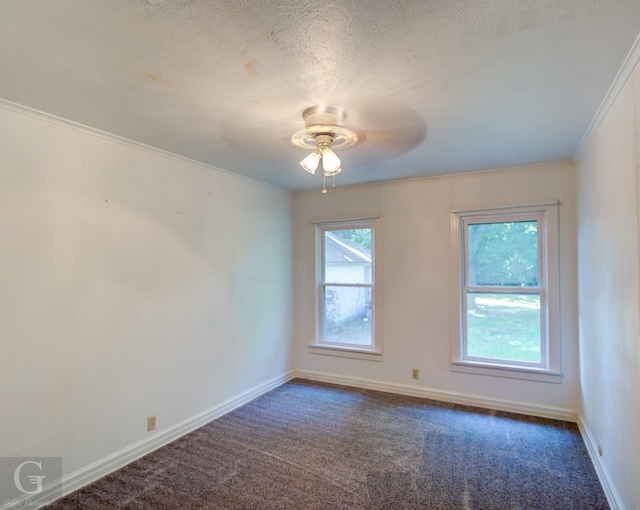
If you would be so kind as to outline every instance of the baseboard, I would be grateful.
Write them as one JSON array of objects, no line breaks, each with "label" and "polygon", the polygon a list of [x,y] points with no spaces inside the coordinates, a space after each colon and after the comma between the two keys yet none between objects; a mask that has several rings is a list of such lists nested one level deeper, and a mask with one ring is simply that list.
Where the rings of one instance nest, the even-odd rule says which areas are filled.
[{"label": "baseboard", "polygon": [[[249,402],[294,378],[295,372],[291,371],[271,379],[237,396],[183,421],[170,428],[160,431],[154,436],[148,439],[142,440],[105,457],[63,477],[62,480],[44,487],[42,493],[36,498],[29,499],[30,504],[42,505],[50,503],[58,497],[66,495],[85,486],[175,440]],[[56,497],[50,496],[56,488],[58,492]],[[60,494],[60,484],[62,489]]]},{"label": "baseboard", "polygon": [[303,370],[295,370],[295,376],[300,378],[386,392],[418,397],[440,401],[522,414],[573,422],[577,422],[577,411],[570,409],[536,405],[504,400],[486,398],[462,393],[430,389],[417,386],[386,382],[382,382],[368,379],[344,376],[327,373]]},{"label": "baseboard", "polygon": [[608,469],[602,462],[601,457],[598,453],[598,445],[590,431],[586,425],[581,415],[578,415],[577,423],[581,433],[589,455],[609,504],[611,510],[625,510],[624,505],[614,485],[611,481]]}]

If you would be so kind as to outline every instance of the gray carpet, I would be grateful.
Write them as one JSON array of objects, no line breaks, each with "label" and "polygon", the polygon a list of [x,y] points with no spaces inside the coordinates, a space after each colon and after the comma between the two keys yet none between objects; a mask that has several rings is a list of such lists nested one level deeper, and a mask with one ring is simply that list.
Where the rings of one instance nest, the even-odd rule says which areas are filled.
[{"label": "gray carpet", "polygon": [[576,424],[497,412],[372,391],[294,380],[213,422],[86,487],[55,502],[46,509],[252,509],[497,509],[609,509]]}]

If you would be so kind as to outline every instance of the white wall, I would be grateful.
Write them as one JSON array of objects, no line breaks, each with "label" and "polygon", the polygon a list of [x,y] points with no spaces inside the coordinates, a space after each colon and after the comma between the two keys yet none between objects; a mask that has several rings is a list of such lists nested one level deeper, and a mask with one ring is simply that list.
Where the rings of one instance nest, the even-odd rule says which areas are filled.
[{"label": "white wall", "polygon": [[292,280],[291,207],[290,194],[193,163],[0,104],[0,393],[1,410],[0,456],[61,456],[67,474],[151,436],[146,431],[147,415],[157,415],[158,433],[283,375],[291,369]]},{"label": "white wall", "polygon": [[636,70],[633,76],[622,89],[600,125],[578,156],[578,212],[580,343],[582,402],[582,420],[594,444],[602,447],[602,456],[599,461],[620,507],[632,510],[640,509],[640,398],[639,271],[638,168],[640,117],[640,70]]},{"label": "white wall", "polygon": [[[577,410],[579,381],[577,338],[575,172],[573,162],[561,163],[397,182],[342,189],[324,195],[318,190],[294,195],[294,230],[296,323],[295,328],[296,367],[314,377],[363,383],[381,383],[405,391],[424,389],[448,399],[470,396],[485,404],[512,403],[536,413],[569,415]],[[561,384],[536,382],[454,372],[450,371],[450,316],[456,312],[450,309],[450,249],[449,217],[451,209],[531,202],[550,199],[560,199],[561,340],[563,380]],[[383,303],[378,304],[378,313],[382,313],[384,354],[382,362],[346,358],[310,353],[306,347],[313,339],[314,303],[314,227],[309,221],[347,219],[377,214],[381,216],[382,262]],[[411,368],[420,369],[420,380],[411,380]]]}]

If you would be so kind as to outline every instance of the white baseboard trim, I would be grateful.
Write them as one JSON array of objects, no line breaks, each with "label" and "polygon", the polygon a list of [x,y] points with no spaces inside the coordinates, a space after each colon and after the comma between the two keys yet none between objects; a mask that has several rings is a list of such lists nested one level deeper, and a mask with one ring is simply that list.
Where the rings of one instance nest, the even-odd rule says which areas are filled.
[{"label": "white baseboard trim", "polygon": [[[430,389],[411,385],[407,385],[305,370],[296,370],[282,374],[214,407],[185,420],[168,429],[160,431],[154,436],[133,444],[63,477],[61,485],[63,489],[53,497],[55,489],[60,490],[60,481],[46,486],[41,494],[28,500],[30,504],[44,505],[87,485],[198,428],[218,418],[293,379],[298,378],[429,399],[446,402],[498,410],[567,421],[577,422],[594,465],[612,510],[625,510],[619,503],[620,499],[614,487],[609,483],[608,472],[597,456],[597,447],[578,413],[572,409],[543,406],[475,396],[468,394]],[[20,504],[12,500],[11,505]],[[0,509],[6,507],[0,504]]]},{"label": "white baseboard trim", "polygon": [[455,392],[436,390],[417,386],[371,380],[367,379],[306,370],[296,370],[294,375],[298,378],[343,385],[429,399],[446,402],[534,416],[573,422],[577,422],[577,412],[572,409],[536,405],[504,400],[493,399]]},{"label": "white baseboard trim", "polygon": [[[294,378],[294,370],[286,373],[271,379],[224,402],[189,418],[167,429],[161,430],[155,435],[148,439],[144,439],[62,477],[61,497],[97,480],[110,473],[179,438],[249,402]],[[44,487],[42,492],[37,497],[28,500],[31,505],[35,504],[39,506],[50,503],[60,496],[60,479],[56,482]],[[50,496],[57,489],[57,497]],[[5,507],[1,504],[0,509]]]},{"label": "white baseboard trim", "polygon": [[602,462],[601,457],[598,453],[598,445],[590,431],[584,422],[583,418],[579,413],[577,423],[579,428],[589,455],[609,504],[611,510],[626,510],[619,494],[611,480],[609,472],[606,466]]}]

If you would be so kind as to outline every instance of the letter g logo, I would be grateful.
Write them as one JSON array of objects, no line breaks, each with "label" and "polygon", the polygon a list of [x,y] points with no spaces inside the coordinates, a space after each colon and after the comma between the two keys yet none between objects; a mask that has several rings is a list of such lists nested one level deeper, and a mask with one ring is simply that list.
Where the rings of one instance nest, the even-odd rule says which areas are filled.
[{"label": "letter g logo", "polygon": [[25,494],[36,494],[42,492],[42,480],[46,477],[44,476],[27,475],[27,478],[30,483],[36,487],[35,490],[30,491],[25,489],[22,484],[21,477],[21,473],[23,468],[27,465],[32,464],[38,467],[41,473],[42,471],[42,461],[35,462],[37,461],[23,461],[14,471],[14,483],[16,487],[20,491]]}]

